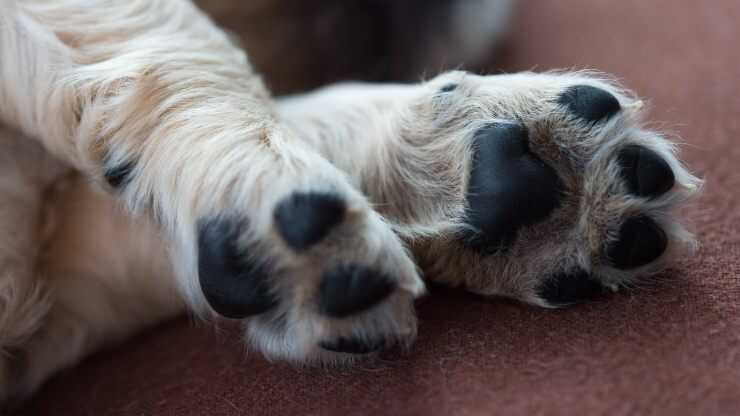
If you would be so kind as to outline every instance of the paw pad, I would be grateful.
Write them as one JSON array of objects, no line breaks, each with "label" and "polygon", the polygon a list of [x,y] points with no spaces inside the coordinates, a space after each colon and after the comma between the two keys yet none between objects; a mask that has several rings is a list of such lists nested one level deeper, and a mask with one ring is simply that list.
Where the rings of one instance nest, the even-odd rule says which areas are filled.
[{"label": "paw pad", "polygon": [[346,203],[336,195],[321,193],[294,193],[279,204],[276,209],[274,215],[278,231],[286,243],[292,248],[299,251],[304,250],[319,242],[328,235],[332,228],[343,220],[346,210]]},{"label": "paw pad", "polygon": [[625,221],[620,228],[618,240],[607,247],[606,254],[613,266],[620,269],[629,269],[643,266],[653,261],[662,255],[667,246],[667,237],[665,233],[655,221],[648,217],[644,216],[637,216]]},{"label": "paw pad", "polygon": [[575,273],[563,273],[552,276],[546,280],[538,290],[538,295],[550,304],[554,306],[562,306],[591,300],[602,294],[603,290],[602,284],[584,271],[579,271]]},{"label": "paw pad", "polygon": [[629,145],[620,150],[618,156],[618,162],[628,189],[632,194],[644,197],[657,197],[669,191],[673,186],[675,182],[675,176],[672,170],[666,161],[655,152],[642,146],[634,145]]},{"label": "paw pad", "polygon": [[324,275],[319,286],[319,310],[324,315],[337,318],[342,318],[365,311],[380,302],[391,294],[395,287],[394,282],[387,276],[374,270],[362,266],[352,265],[345,265],[331,270]]},{"label": "paw pad", "polygon": [[619,102],[611,93],[599,88],[587,85],[577,85],[568,88],[562,93],[558,99],[558,103],[568,107],[569,111],[576,116],[584,120],[591,122],[596,122],[607,119],[617,113],[621,108]]},{"label": "paw pad", "polygon": [[484,252],[493,252],[504,248],[515,239],[517,231],[520,227],[536,223],[544,219],[559,205],[562,184],[555,170],[529,151],[527,130],[518,124],[494,123],[478,131],[475,138],[473,159],[467,196],[467,222],[479,231],[473,235],[464,236],[464,240],[469,247]]},{"label": "paw pad", "polygon": [[265,267],[251,260],[247,252],[239,247],[237,242],[244,225],[232,220],[213,220],[201,223],[198,232],[198,264],[200,284],[205,297],[213,309],[224,317],[238,319],[265,312],[277,304],[277,299],[270,292],[268,284],[269,272]]},{"label": "paw pad", "polygon": [[375,341],[347,338],[341,338],[330,342],[324,341],[319,344],[320,347],[326,350],[334,352],[354,354],[366,354],[380,350],[384,347],[385,343],[383,340],[373,340]]}]

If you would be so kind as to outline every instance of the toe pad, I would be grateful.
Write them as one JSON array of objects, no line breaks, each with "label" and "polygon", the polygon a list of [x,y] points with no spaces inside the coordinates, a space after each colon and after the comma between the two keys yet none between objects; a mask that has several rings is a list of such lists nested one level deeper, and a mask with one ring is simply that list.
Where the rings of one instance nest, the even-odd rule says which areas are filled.
[{"label": "toe pad", "polygon": [[343,220],[346,208],[345,202],[336,195],[324,193],[294,193],[279,204],[276,209],[274,215],[278,230],[285,242],[292,248],[299,251],[304,250],[319,242],[328,235],[332,228]]},{"label": "toe pad", "polygon": [[374,270],[362,266],[352,265],[338,267],[328,272],[323,276],[319,289],[319,309],[324,315],[337,318],[342,318],[365,311],[380,302],[391,294],[395,287],[394,282],[387,276]]},{"label": "toe pad", "polygon": [[644,216],[638,216],[629,219],[623,223],[620,229],[618,240],[607,247],[606,254],[613,266],[620,269],[628,269],[640,267],[646,265],[655,260],[662,255],[667,246],[667,237],[665,233],[655,221],[648,217]]},{"label": "toe pad", "polygon": [[330,342],[326,341],[319,344],[320,347],[328,351],[353,354],[366,354],[377,351],[382,349],[385,343],[381,340],[377,341],[365,341],[358,339],[344,338],[340,338]]},{"label": "toe pad", "polygon": [[675,182],[675,176],[672,170],[666,161],[655,152],[642,146],[634,145],[629,145],[620,150],[618,156],[618,162],[621,169],[624,180],[630,193],[644,197],[657,197],[669,191],[673,186]]},{"label": "toe pad", "polygon": [[560,273],[547,279],[538,290],[538,295],[543,299],[553,306],[563,306],[592,300],[602,294],[603,290],[602,284],[584,271],[579,271],[574,273]]},{"label": "toe pad", "polygon": [[200,285],[206,299],[214,310],[224,317],[238,319],[265,312],[277,304],[277,299],[270,293],[268,284],[269,272],[265,267],[251,259],[246,250],[240,249],[237,240],[244,226],[232,220],[212,220],[202,222],[199,227],[198,242],[198,261]]},{"label": "toe pad", "polygon": [[561,94],[558,99],[558,103],[567,107],[572,114],[584,120],[594,123],[609,118],[620,111],[620,105],[618,101],[611,93],[599,88],[587,85],[576,85],[569,88]]}]

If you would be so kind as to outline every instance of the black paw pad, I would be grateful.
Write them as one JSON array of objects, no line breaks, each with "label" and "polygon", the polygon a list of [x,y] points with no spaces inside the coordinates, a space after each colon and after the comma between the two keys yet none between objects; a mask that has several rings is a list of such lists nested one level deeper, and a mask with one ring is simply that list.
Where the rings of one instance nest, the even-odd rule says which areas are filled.
[{"label": "black paw pad", "polygon": [[341,318],[361,312],[370,308],[389,296],[395,287],[394,282],[387,276],[374,270],[362,266],[345,265],[336,268],[324,274],[319,287],[319,311],[327,316]]},{"label": "black paw pad", "polygon": [[620,150],[618,156],[618,162],[628,189],[633,194],[644,197],[656,197],[665,193],[671,189],[675,182],[675,177],[674,173],[666,161],[655,152],[647,148],[636,145],[629,145]]},{"label": "black paw pad", "polygon": [[324,349],[330,351],[335,352],[355,354],[365,354],[381,350],[386,343],[382,340],[373,340],[375,341],[347,338],[340,338],[332,342],[325,341],[320,343],[319,346]]},{"label": "black paw pad", "polygon": [[117,164],[110,164],[104,161],[105,167],[103,174],[105,179],[111,187],[117,189],[125,187],[129,183],[130,183],[133,177],[133,172],[137,162],[130,160]]},{"label": "black paw pad", "polygon": [[665,233],[655,221],[648,217],[644,216],[637,216],[629,219],[623,223],[620,229],[618,240],[607,247],[606,254],[613,266],[620,269],[628,269],[643,266],[653,261],[662,255],[667,246],[667,237]]},{"label": "black paw pad", "polygon": [[571,113],[582,119],[591,122],[597,122],[610,117],[620,111],[620,105],[617,99],[611,93],[599,88],[587,85],[577,85],[568,88],[562,93],[558,99],[558,103],[562,105],[567,106]]},{"label": "black paw pad", "polygon": [[559,205],[562,186],[561,182],[555,170],[529,151],[527,130],[522,126],[516,124],[496,123],[485,127],[476,133],[474,145],[474,152],[467,196],[467,223],[479,231],[462,236],[464,242],[470,247],[480,252],[488,253],[503,249],[515,239],[517,231],[520,227],[536,223],[544,219]]},{"label": "black paw pad", "polygon": [[213,220],[200,223],[198,233],[198,261],[200,285],[207,300],[213,309],[224,317],[238,319],[265,312],[277,304],[277,298],[270,292],[268,283],[269,273],[266,267],[251,260],[248,253],[238,245],[237,241],[245,224],[229,220]]},{"label": "black paw pad", "polygon": [[562,273],[549,277],[538,290],[538,295],[543,299],[553,306],[563,306],[587,301],[595,299],[603,293],[603,285],[584,271],[579,271],[575,273]]},{"label": "black paw pad", "polygon": [[274,215],[279,233],[290,247],[296,250],[304,250],[322,240],[330,231],[334,227],[344,219],[346,208],[345,202],[336,195],[323,193],[295,193],[277,205]]}]

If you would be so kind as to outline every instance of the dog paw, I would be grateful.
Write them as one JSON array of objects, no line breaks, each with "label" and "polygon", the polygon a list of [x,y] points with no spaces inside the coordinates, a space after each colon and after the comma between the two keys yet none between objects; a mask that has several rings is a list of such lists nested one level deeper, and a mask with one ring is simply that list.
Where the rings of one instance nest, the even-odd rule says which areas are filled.
[{"label": "dog paw", "polygon": [[[212,312],[229,319],[250,319],[254,328],[268,326],[270,332],[251,330],[249,337],[254,345],[271,357],[286,358],[300,363],[342,361],[347,340],[368,339],[388,345],[411,343],[415,333],[413,299],[425,290],[418,271],[398,236],[372,208],[366,198],[347,181],[347,176],[317,153],[284,131],[272,126],[247,134],[238,122],[213,133],[215,137],[203,137],[189,147],[177,146],[163,150],[143,149],[137,157],[127,153],[108,153],[102,178],[134,210],[150,213],[169,238],[174,273],[188,304],[201,316]],[[271,335],[280,331],[292,334],[278,337]],[[186,134],[189,128],[176,133]]]},{"label": "dog paw", "polygon": [[318,181],[307,189],[296,189],[288,183],[273,190],[268,197],[241,216],[218,215],[200,220],[197,227],[197,266],[200,288],[206,301],[215,312],[226,318],[245,319],[250,343],[269,357],[288,360],[296,363],[325,365],[345,363],[363,355],[396,345],[406,346],[413,342],[416,332],[413,300],[424,291],[424,286],[413,263],[400,240],[358,192],[340,185],[329,186]]},{"label": "dog paw", "polygon": [[[603,292],[632,285],[664,268],[675,255],[694,245],[693,237],[679,223],[673,210],[694,195],[701,184],[676,158],[674,146],[662,136],[641,127],[642,103],[612,83],[584,74],[523,74],[483,77],[456,72],[443,75],[422,86],[426,92],[412,107],[415,111],[399,134],[408,143],[406,159],[426,163],[426,169],[412,173],[435,172],[435,177],[415,178],[415,183],[437,183],[436,187],[445,190],[434,203],[412,196],[385,204],[392,207],[385,215],[397,220],[395,227],[412,236],[416,228],[437,228],[432,237],[413,238],[413,249],[428,277],[454,285],[464,285],[475,292],[513,297],[534,304],[553,308],[592,299]],[[393,211],[425,215],[395,215]]]}]

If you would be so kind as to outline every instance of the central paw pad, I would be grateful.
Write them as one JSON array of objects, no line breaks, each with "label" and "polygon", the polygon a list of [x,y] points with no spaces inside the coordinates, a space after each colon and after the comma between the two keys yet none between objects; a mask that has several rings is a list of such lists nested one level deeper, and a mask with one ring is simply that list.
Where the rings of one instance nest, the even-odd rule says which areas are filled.
[{"label": "central paw pad", "polygon": [[543,220],[559,205],[562,184],[555,170],[529,151],[527,130],[518,124],[494,123],[476,132],[474,147],[474,152],[467,195],[467,223],[477,231],[464,237],[468,246],[479,251],[489,253],[504,249],[514,240],[520,227],[531,225]]}]

